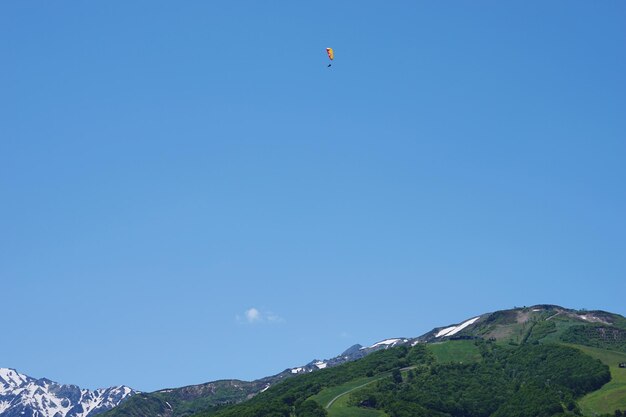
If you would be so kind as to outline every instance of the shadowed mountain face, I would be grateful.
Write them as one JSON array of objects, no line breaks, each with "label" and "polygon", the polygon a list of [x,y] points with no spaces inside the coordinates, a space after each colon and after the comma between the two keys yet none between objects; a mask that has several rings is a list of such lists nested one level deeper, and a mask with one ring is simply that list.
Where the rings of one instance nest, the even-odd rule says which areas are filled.
[{"label": "shadowed mountain face", "polygon": [[37,379],[18,373],[15,369],[0,368],[0,416],[5,417],[83,417],[92,416],[111,409],[136,393],[137,392],[128,387],[122,386],[93,390],[82,389],[74,385],[59,384],[45,378]]}]

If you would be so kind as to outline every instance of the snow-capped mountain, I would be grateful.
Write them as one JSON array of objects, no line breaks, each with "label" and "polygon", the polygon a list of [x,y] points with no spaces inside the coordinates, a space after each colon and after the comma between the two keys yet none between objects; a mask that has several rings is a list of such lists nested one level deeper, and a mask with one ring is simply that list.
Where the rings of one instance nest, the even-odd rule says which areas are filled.
[{"label": "snow-capped mountain", "polygon": [[82,389],[74,385],[59,384],[45,378],[37,379],[21,374],[14,369],[0,368],[0,417],[88,417],[109,410],[137,392],[128,387],[122,386],[93,390]]}]

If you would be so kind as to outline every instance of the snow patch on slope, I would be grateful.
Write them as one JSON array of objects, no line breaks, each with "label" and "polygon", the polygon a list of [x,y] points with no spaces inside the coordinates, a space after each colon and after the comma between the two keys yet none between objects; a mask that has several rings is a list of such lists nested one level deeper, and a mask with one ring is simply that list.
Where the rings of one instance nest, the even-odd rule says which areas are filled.
[{"label": "snow patch on slope", "polygon": [[466,321],[460,325],[448,327],[441,330],[434,336],[436,337],[451,336],[459,332],[472,324],[477,321],[480,317],[481,316],[479,316]]},{"label": "snow patch on slope", "polygon": [[441,337],[447,335],[448,333],[456,328],[456,326],[450,326],[452,327],[445,328],[439,331],[435,336],[436,337]]},{"label": "snow patch on slope", "polygon": [[25,375],[18,373],[16,370],[8,368],[0,368],[0,395],[7,391],[20,387],[28,382],[30,378]]},{"label": "snow patch on slope", "polygon": [[387,339],[382,341],[381,341],[374,344],[375,345],[370,346],[370,348],[375,348],[379,346],[388,345],[392,345],[396,343],[402,339]]},{"label": "snow patch on slope", "polygon": [[364,347],[362,347],[358,350],[370,349],[374,349],[378,347],[383,346],[389,347],[394,345],[400,342],[405,342],[409,339],[391,338],[393,339],[386,339],[382,341],[376,343],[370,346]]}]

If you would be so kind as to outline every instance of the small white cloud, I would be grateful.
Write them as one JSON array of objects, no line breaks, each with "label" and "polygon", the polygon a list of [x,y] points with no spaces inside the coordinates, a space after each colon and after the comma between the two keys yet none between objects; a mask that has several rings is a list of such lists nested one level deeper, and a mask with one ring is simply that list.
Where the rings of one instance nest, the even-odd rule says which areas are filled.
[{"label": "small white cloud", "polygon": [[260,310],[254,307],[251,307],[244,312],[243,317],[237,313],[236,320],[240,323],[256,324],[259,323],[280,323],[285,322],[283,318],[273,312]]},{"label": "small white cloud", "polygon": [[253,323],[261,320],[261,313],[254,307],[247,310],[246,309],[245,316],[246,318],[249,323]]}]

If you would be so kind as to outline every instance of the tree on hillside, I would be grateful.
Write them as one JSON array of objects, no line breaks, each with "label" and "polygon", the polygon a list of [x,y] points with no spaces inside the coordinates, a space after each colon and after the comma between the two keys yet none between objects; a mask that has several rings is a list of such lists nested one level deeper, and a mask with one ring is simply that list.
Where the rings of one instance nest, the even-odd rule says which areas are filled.
[{"label": "tree on hillside", "polygon": [[401,373],[399,369],[394,369],[392,372],[392,378],[395,383],[402,383],[403,379]]},{"label": "tree on hillside", "polygon": [[312,400],[306,400],[296,408],[296,417],[327,417],[327,412],[323,409],[321,405],[316,402]]}]

